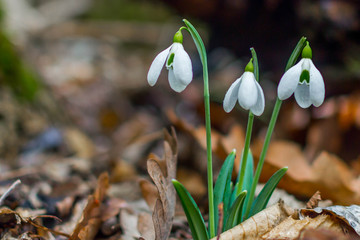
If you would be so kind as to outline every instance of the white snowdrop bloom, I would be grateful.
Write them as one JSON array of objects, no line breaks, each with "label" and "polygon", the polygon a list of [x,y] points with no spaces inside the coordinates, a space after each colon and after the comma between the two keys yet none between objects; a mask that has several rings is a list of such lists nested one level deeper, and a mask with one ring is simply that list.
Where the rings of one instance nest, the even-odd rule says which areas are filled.
[{"label": "white snowdrop bloom", "polygon": [[147,76],[147,80],[150,86],[154,86],[156,83],[163,67],[165,65],[168,71],[168,78],[170,86],[174,91],[178,92],[182,92],[186,87],[192,80],[193,76],[191,59],[184,49],[182,43],[182,35],[179,30],[175,35],[173,44],[169,47],[158,54],[153,61],[151,65]]},{"label": "white snowdrop bloom", "polygon": [[223,107],[226,112],[230,112],[234,107],[237,101],[238,101],[241,107],[247,110],[251,109],[250,110],[254,115],[259,116],[263,113],[265,105],[265,100],[262,88],[256,80],[253,71],[253,65],[251,60],[246,67],[243,75],[239,78],[231,85],[226,94],[223,103]]},{"label": "white snowdrop bloom", "polygon": [[280,81],[278,88],[278,96],[280,100],[284,100],[290,97],[294,93],[296,101],[300,107],[304,108],[308,108],[312,104],[316,107],[320,106],[323,102],[325,97],[325,87],[322,75],[313,63],[311,59],[312,57],[311,49],[307,41],[307,46],[304,47],[302,54],[302,59],[295,65],[285,72]]}]

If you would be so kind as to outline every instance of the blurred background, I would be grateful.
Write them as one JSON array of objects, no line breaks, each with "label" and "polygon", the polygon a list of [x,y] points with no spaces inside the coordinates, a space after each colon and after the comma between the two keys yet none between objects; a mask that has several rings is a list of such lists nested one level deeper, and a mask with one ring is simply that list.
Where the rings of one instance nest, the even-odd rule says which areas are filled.
[{"label": "blurred background", "polygon": [[[184,46],[192,60],[194,71],[194,81],[182,94],[176,94],[169,87],[165,70],[161,75],[155,87],[150,87],[146,80],[147,71],[155,55],[170,45],[174,34],[182,25],[182,19],[186,18],[196,26],[204,40],[208,51],[212,108],[212,121],[214,130],[225,136],[229,135],[234,126],[239,126],[242,132],[246,126],[247,113],[237,106],[229,115],[222,110],[222,101],[226,91],[233,81],[240,76],[251,56],[249,48],[254,46],[259,59],[261,84],[265,92],[266,102],[265,114],[255,120],[254,142],[264,136],[276,96],[277,85],[283,73],[287,60],[300,37],[306,36],[313,50],[313,61],[322,74],[326,85],[326,102],[319,108],[300,109],[292,97],[284,102],[275,131],[274,138],[298,143],[310,164],[324,150],[336,155],[359,174],[360,170],[360,12],[358,0],[292,0],[100,0],[1,0],[0,57],[0,153],[2,173],[26,166],[38,166],[50,161],[48,156],[76,157],[90,160],[92,174],[105,170],[111,171],[112,181],[122,181],[132,177],[138,173],[146,175],[145,161],[149,152],[161,152],[162,128],[176,127],[180,148],[179,174],[195,176],[200,183],[195,191],[201,198],[206,192],[204,183],[206,168],[202,148],[192,129],[204,125],[203,111],[201,63],[191,38],[185,33]],[[223,156],[215,155],[215,164],[220,165]]]}]

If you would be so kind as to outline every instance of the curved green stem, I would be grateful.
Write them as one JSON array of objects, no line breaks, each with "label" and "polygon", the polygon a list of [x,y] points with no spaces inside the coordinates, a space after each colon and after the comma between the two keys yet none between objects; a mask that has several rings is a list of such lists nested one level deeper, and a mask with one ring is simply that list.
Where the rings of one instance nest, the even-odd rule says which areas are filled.
[{"label": "curved green stem", "polygon": [[205,117],[206,133],[207,157],[208,193],[209,205],[209,228],[210,238],[215,237],[215,214],[214,205],[213,182],[212,157],[211,131],[210,112],[210,101],[208,77],[208,70],[206,52],[205,47],[201,38],[197,31],[191,23],[185,19],[183,20],[187,28],[187,29],[191,35],[197,48],[201,61],[203,68],[204,92]]}]

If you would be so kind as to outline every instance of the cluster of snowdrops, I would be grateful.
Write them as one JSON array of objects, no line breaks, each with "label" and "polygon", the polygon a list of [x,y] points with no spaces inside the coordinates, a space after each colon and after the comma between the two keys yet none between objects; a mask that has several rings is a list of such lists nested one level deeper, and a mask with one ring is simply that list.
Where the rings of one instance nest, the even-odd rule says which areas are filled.
[{"label": "cluster of snowdrops", "polygon": [[[170,86],[175,92],[182,92],[191,82],[193,78],[192,63],[182,44],[183,40],[182,30],[187,31],[192,37],[197,48],[203,68],[205,116],[207,147],[208,195],[209,199],[209,222],[207,227],[197,205],[189,193],[180,182],[173,180],[173,184],[179,196],[194,239],[209,239],[231,228],[264,209],[278,183],[287,171],[287,167],[278,170],[267,182],[257,197],[255,197],[255,189],[257,185],[275,124],[283,101],[294,95],[296,100],[300,107],[307,108],[313,105],[317,107],[323,103],[325,96],[325,88],[322,75],[312,62],[312,50],[306,38],[302,37],[294,48],[285,68],[285,72],[281,78],[277,90],[277,98],[269,124],[262,151],[255,172],[253,160],[250,149],[250,145],[254,115],[259,116],[264,112],[265,104],[264,94],[259,81],[259,70],[257,56],[255,50],[251,48],[252,57],[246,66],[244,72],[230,87],[224,96],[223,107],[226,112],[230,112],[238,102],[242,108],[249,111],[244,147],[241,153],[241,166],[236,181],[232,182],[231,178],[236,151],[232,151],[225,160],[214,187],[213,180],[211,142],[210,105],[206,49],[199,34],[193,25],[188,21],[184,19],[184,25],[175,33],[172,45],[158,54],[155,58],[150,67],[147,77],[148,82],[151,86],[155,86],[164,65],[168,71],[168,78]],[[219,218],[219,206],[220,204],[223,217]]]}]

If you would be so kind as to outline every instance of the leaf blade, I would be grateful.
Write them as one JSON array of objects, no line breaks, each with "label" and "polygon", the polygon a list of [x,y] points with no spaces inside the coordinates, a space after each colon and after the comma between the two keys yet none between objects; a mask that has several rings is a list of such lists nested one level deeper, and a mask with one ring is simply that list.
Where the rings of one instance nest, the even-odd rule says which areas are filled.
[{"label": "leaf blade", "polygon": [[285,167],[280,169],[272,175],[272,176],[267,182],[253,203],[250,211],[250,215],[248,216],[252,216],[259,212],[265,208],[271,196],[277,185],[282,178],[285,174],[289,167]]},{"label": "leaf blade", "polygon": [[230,209],[229,210],[227,222],[226,222],[224,230],[225,231],[232,228],[237,225],[242,216],[242,206],[243,208],[245,198],[247,194],[247,193],[246,189],[245,191],[241,192],[234,202]]},{"label": "leaf blade", "polygon": [[190,227],[194,240],[208,240],[209,236],[206,228],[205,223],[199,209],[190,194],[186,189],[181,183],[174,179],[173,178],[172,182],[177,192],[180,199]]},{"label": "leaf blade", "polygon": [[294,66],[304,47],[306,43],[306,37],[302,37],[298,42],[289,58],[287,64],[285,68],[285,72],[286,71],[293,66]]},{"label": "leaf blade", "polygon": [[[224,202],[224,209],[228,209],[225,205],[224,197],[226,197],[225,191],[229,191],[230,190],[230,186],[231,176],[233,168],[236,153],[235,148],[227,157],[224,162],[219,173],[219,175],[215,184],[214,191],[214,209],[216,210],[215,219],[215,234],[217,234],[218,218],[219,220],[218,213],[218,205],[222,202]],[[224,220],[226,217],[224,213],[224,215]]]}]

